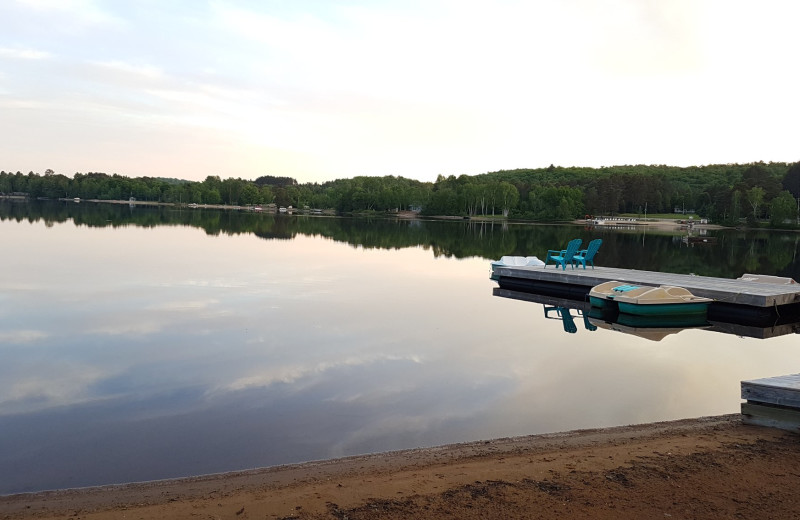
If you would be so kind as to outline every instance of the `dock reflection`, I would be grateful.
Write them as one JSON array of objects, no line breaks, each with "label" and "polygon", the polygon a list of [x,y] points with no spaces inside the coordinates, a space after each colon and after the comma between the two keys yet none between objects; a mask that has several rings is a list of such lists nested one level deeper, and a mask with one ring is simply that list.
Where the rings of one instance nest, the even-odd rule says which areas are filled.
[{"label": "dock reflection", "polygon": [[[590,316],[581,309],[575,309],[565,306],[553,306],[544,304],[543,306],[545,319],[557,319],[563,322],[564,331],[568,333],[576,333],[578,328],[575,322],[575,318],[583,318],[584,329],[591,331],[597,330],[597,325],[591,322]],[[576,315],[573,315],[573,310],[576,310]]]},{"label": "dock reflection", "polygon": [[800,319],[797,315],[781,317],[768,326],[757,326],[739,322],[729,322],[709,319],[705,316],[641,317],[605,311],[591,307],[589,302],[550,294],[516,291],[508,289],[493,288],[493,296],[537,303],[543,306],[545,319],[560,319],[564,324],[564,331],[571,334],[578,333],[578,327],[574,320],[582,320],[585,331],[593,332],[600,328],[638,336],[655,342],[687,329],[700,329],[712,332],[762,339],[800,333]]}]

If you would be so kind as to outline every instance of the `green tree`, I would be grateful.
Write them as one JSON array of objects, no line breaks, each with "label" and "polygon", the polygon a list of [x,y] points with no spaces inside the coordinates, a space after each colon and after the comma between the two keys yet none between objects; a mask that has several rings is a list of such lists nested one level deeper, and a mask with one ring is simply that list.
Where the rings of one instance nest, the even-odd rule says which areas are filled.
[{"label": "green tree", "polygon": [[208,204],[214,204],[214,205],[222,203],[222,197],[217,189],[213,188],[203,192],[203,203]]},{"label": "green tree", "polygon": [[782,191],[777,197],[773,199],[770,205],[770,223],[772,227],[786,227],[786,221],[797,218],[797,208],[795,199],[789,191]]},{"label": "green tree", "polygon": [[5,194],[13,192],[12,185],[11,175],[4,172],[0,172],[0,194]]},{"label": "green tree", "polygon": [[570,220],[582,215],[583,211],[582,194],[580,188],[572,188],[565,186],[549,186],[541,188],[535,188],[530,191],[529,195],[534,218],[544,220]]},{"label": "green tree", "polygon": [[223,180],[219,189],[220,194],[224,203],[226,204],[237,205],[241,203],[240,199],[240,195],[246,181],[236,178],[228,178]]},{"label": "green tree", "polygon": [[792,196],[797,200],[797,210],[798,211],[797,220],[798,225],[800,225],[800,162],[796,162],[789,167],[782,181],[782,185],[785,190],[789,191]]},{"label": "green tree", "polygon": [[240,200],[241,204],[248,205],[252,205],[256,204],[260,202],[261,195],[259,189],[254,183],[248,183],[241,187]]},{"label": "green tree", "polygon": [[755,186],[746,191],[746,197],[748,202],[752,208],[752,215],[755,220],[760,216],[758,211],[765,198],[765,190],[759,186]]},{"label": "green tree", "polygon": [[774,198],[781,190],[781,179],[773,175],[764,163],[755,163],[747,168],[742,175],[742,180],[748,188],[757,187],[761,187],[765,192],[766,199]]},{"label": "green tree", "polygon": [[784,190],[788,190],[794,198],[800,198],[800,161],[790,166],[782,180],[782,186]]},{"label": "green tree", "polygon": [[508,217],[510,210],[518,204],[520,197],[520,195],[517,189],[513,184],[506,182],[501,182],[499,185],[499,198],[503,215],[504,217]]},{"label": "green tree", "polygon": [[272,203],[275,197],[272,190],[270,186],[265,185],[260,188],[260,199],[261,203]]}]

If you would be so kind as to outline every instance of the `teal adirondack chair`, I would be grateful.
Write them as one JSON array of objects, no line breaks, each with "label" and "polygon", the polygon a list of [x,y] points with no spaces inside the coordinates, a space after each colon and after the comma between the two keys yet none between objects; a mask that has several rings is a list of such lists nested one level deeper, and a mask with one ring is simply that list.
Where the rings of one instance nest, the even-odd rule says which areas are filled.
[{"label": "teal adirondack chair", "polygon": [[556,268],[560,265],[565,270],[568,263],[575,269],[573,259],[580,248],[582,241],[581,239],[574,239],[569,242],[567,248],[564,250],[548,250],[548,251],[545,263],[545,269],[550,260],[555,261]]},{"label": "teal adirondack chair", "polygon": [[578,251],[574,256],[572,260],[573,266],[579,263],[582,265],[585,270],[587,262],[594,268],[593,260],[599,249],[602,243],[602,239],[594,239],[588,245],[587,249]]}]

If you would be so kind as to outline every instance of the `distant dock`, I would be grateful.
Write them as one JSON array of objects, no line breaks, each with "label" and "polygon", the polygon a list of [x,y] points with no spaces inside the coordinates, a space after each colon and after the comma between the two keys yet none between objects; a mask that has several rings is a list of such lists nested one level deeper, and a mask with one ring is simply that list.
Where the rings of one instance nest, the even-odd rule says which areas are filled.
[{"label": "distant dock", "polygon": [[764,283],[752,280],[732,279],[605,267],[598,267],[594,269],[568,268],[564,270],[551,266],[546,267],[534,266],[496,266],[492,276],[501,288],[516,291],[532,291],[542,294],[549,294],[577,299],[585,297],[591,288],[601,283],[614,280],[627,283],[656,286],[661,285],[672,285],[686,288],[695,295],[715,299],[708,310],[710,318],[718,314],[739,315],[746,321],[759,321],[773,319],[786,313],[800,313],[800,284]]},{"label": "distant dock", "polygon": [[800,374],[787,375],[746,381],[741,381],[741,397],[747,401],[741,404],[741,411],[744,423],[779,428],[797,432],[800,431]]}]

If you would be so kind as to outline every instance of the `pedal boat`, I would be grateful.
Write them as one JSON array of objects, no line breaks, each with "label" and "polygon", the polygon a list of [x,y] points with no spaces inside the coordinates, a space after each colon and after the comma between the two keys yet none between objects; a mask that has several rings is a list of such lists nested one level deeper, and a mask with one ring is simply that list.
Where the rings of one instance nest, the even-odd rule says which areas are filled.
[{"label": "pedal boat", "polygon": [[611,281],[601,284],[592,288],[589,293],[591,305],[602,308],[616,304],[620,313],[641,316],[669,316],[704,315],[713,299],[693,295],[689,290],[681,287],[663,285],[658,287],[634,285]]},{"label": "pedal boat", "polygon": [[608,281],[593,287],[589,292],[589,298],[591,306],[597,308],[607,310],[617,310],[617,305],[614,299],[625,290],[629,290],[640,286],[632,286],[619,281]]}]

